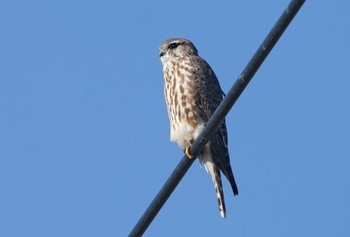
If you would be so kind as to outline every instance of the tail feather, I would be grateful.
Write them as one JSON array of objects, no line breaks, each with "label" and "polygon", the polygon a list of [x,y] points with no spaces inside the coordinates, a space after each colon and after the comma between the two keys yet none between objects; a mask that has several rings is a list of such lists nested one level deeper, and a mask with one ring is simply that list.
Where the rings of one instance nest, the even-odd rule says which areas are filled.
[{"label": "tail feather", "polygon": [[220,170],[217,167],[213,162],[207,160],[207,161],[204,162],[204,164],[207,170],[210,174],[213,182],[216,193],[220,215],[224,218],[226,218],[226,211],[224,197],[222,185]]},{"label": "tail feather", "polygon": [[213,176],[213,181],[216,193],[217,199],[218,199],[218,203],[220,214],[223,218],[226,218],[226,211],[224,197],[222,185],[220,172],[218,168],[214,169],[215,175],[214,173],[215,179]]}]

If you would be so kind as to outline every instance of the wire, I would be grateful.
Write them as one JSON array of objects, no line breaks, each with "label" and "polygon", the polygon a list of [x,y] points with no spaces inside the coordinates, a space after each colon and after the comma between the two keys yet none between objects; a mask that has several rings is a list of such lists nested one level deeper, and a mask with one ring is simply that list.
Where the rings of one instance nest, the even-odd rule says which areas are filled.
[{"label": "wire", "polygon": [[270,52],[301,7],[306,0],[292,0],[256,52],[225,97],[204,128],[192,145],[189,153],[194,155],[192,159],[189,159],[186,155],[182,159],[168,179],[133,229],[129,235],[129,237],[137,237],[142,235],[148,227],[164,204],[193,163],[195,159],[200,153],[223,120],[244,90]]}]

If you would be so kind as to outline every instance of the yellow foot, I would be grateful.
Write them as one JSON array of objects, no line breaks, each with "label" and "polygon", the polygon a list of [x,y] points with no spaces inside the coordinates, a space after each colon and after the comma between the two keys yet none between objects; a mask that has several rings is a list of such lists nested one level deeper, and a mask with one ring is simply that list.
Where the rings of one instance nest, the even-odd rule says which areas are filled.
[{"label": "yellow foot", "polygon": [[184,151],[188,158],[191,159],[193,158],[193,154],[192,156],[189,151],[190,150],[190,146],[186,146]]}]

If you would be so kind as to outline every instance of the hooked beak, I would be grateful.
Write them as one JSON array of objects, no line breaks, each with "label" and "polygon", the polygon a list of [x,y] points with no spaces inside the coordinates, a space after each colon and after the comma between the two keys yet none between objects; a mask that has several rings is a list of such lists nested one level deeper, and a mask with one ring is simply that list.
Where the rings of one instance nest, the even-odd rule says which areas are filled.
[{"label": "hooked beak", "polygon": [[165,55],[165,52],[161,51],[163,52],[160,52],[159,56],[160,58]]}]

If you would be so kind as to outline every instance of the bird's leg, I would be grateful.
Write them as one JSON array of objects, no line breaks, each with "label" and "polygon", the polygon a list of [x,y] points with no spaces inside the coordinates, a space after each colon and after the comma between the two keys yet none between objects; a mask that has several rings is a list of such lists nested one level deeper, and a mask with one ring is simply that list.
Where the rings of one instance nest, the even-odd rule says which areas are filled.
[{"label": "bird's leg", "polygon": [[[190,147],[192,146],[186,146],[184,150],[184,152],[190,160],[191,159],[193,158],[193,155],[190,154]],[[193,139],[190,139],[190,144],[192,145],[194,141]]]},{"label": "bird's leg", "polygon": [[193,157],[194,156],[190,154],[189,149],[190,151],[190,146],[186,146],[184,150],[185,153],[189,159],[192,159]]}]

